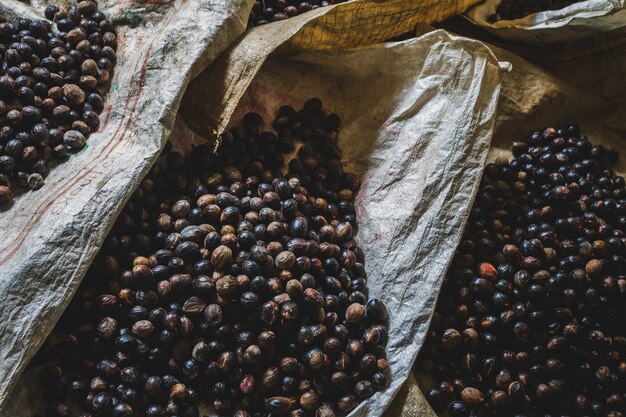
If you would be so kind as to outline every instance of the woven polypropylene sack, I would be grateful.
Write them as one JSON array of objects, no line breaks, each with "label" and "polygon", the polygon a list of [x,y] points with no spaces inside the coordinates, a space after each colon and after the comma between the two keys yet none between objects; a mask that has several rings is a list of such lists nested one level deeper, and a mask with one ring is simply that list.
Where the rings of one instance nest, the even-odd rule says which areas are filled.
[{"label": "woven polypropylene sack", "polygon": [[494,15],[501,0],[487,0],[467,11],[465,15],[471,22],[508,41],[537,45],[575,42],[602,33],[617,30],[626,27],[626,0],[589,0],[578,2],[559,10],[548,10],[531,14],[525,17],[513,20],[499,20],[491,23],[490,17]]},{"label": "woven polypropylene sack", "polygon": [[[171,132],[182,93],[192,77],[203,69],[239,35],[244,31],[252,1],[212,0],[171,0],[137,1],[102,0],[99,7],[117,26],[118,47],[116,64],[110,90],[105,99],[105,108],[100,117],[100,130],[89,137],[86,147],[67,161],[52,169],[43,188],[17,196],[11,207],[0,213],[0,297],[3,301],[0,306],[0,407],[6,403],[9,392],[27,363],[50,331],[71,298],[119,211],[147,170],[151,166]],[[11,20],[18,17],[43,18],[45,2],[35,1],[32,6],[13,0],[3,0],[0,4],[0,16]]]}]

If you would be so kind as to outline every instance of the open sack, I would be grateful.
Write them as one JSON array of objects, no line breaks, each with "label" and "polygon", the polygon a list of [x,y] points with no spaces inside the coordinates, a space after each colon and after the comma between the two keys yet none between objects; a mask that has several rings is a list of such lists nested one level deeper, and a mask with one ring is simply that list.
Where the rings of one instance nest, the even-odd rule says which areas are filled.
[{"label": "open sack", "polygon": [[[570,73],[568,79],[563,79],[559,73],[554,74],[510,52],[492,45],[487,45],[499,60],[511,63],[510,70],[503,76],[491,145],[486,162],[491,164],[498,157],[513,158],[510,148],[513,142],[523,139],[533,132],[549,126],[562,126],[574,122],[579,124],[583,133],[587,135],[593,143],[613,147],[620,150],[620,157],[617,163],[612,166],[616,173],[623,176],[626,172],[626,159],[623,154],[624,142],[626,138],[626,115],[623,107],[614,105],[614,97],[620,90],[613,91],[611,77],[613,70],[610,66],[599,66],[595,75],[599,85],[595,92],[608,92],[608,94],[592,94],[586,82],[588,75],[578,79],[575,74]],[[397,415],[406,416],[421,415],[433,417],[437,415],[428,404],[423,393],[435,383],[416,366],[412,377],[391,406],[386,415],[390,417]],[[609,52],[595,56],[599,61],[612,59],[616,65],[624,65],[626,58],[622,52]],[[564,67],[568,66],[568,61],[558,64]]]},{"label": "open sack", "polygon": [[[227,108],[223,112],[209,114],[207,120],[219,120],[224,128],[252,109],[268,117],[282,104],[299,105],[312,96],[319,97],[327,109],[340,114],[344,123],[339,135],[345,166],[363,180],[356,202],[360,231],[355,240],[364,249],[371,296],[382,299],[391,313],[387,348],[392,374],[391,386],[360,405],[352,415],[381,415],[408,375],[428,325],[442,276],[458,242],[488,149],[499,88],[500,65],[480,43],[438,31],[413,40],[348,50],[309,52],[305,49],[294,55],[278,53],[272,56],[254,73],[246,70],[230,72],[238,75],[232,85],[239,100],[211,108]],[[187,92],[185,108],[212,95],[210,80],[212,67],[193,82],[193,87]],[[238,56],[238,44],[215,64],[220,68],[239,65],[229,57]],[[188,118],[193,126],[203,126],[205,114],[183,112],[183,118]]]},{"label": "open sack", "polygon": [[[81,279],[124,203],[161,150],[173,126],[181,95],[190,79],[205,67],[237,36],[244,31],[250,2],[202,0],[189,2],[183,1],[131,2],[100,1],[100,8],[117,26],[118,49],[111,89],[105,97],[105,109],[101,116],[100,130],[89,137],[86,148],[52,170],[41,189],[19,195],[10,208],[0,213],[0,228],[2,235],[0,246],[0,293],[5,301],[0,307],[2,343],[0,347],[0,408],[4,405],[11,387],[17,382],[17,378],[50,331],[74,293]],[[10,18],[21,17],[43,19],[44,1],[31,6],[14,0],[0,2],[0,16]]]},{"label": "open sack", "polygon": [[530,44],[542,44],[575,42],[598,34],[620,29],[626,27],[626,3],[622,0],[588,0],[576,3],[558,10],[549,10],[531,14],[520,19],[491,21],[501,0],[486,0],[467,11],[464,16],[471,22],[508,41]]}]

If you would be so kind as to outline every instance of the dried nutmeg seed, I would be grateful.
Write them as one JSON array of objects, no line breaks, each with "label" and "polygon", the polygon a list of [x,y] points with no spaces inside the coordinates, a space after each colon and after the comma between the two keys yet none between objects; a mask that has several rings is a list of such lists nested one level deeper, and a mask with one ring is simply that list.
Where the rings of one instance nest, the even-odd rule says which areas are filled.
[{"label": "dried nutmeg seed", "polygon": [[348,323],[352,323],[354,324],[359,323],[364,320],[365,314],[365,306],[361,304],[357,303],[352,303],[346,310],[345,318]]},{"label": "dried nutmeg seed", "polygon": [[388,320],[388,315],[387,310],[384,304],[381,300],[375,299],[371,299],[367,304],[365,314],[366,319],[372,322],[383,325],[387,324]]},{"label": "dried nutmeg seed", "polygon": [[205,308],[204,315],[204,319],[209,326],[215,327],[222,323],[222,310],[220,306],[216,304],[210,304]]},{"label": "dried nutmeg seed", "polygon": [[238,287],[237,282],[232,276],[228,275],[219,279],[216,283],[216,287],[217,293],[221,296],[229,296],[233,294],[237,291]]},{"label": "dried nutmeg seed", "polygon": [[215,267],[216,269],[221,270],[231,264],[232,258],[232,251],[229,247],[224,245],[219,245],[213,252],[211,256],[211,262]]},{"label": "dried nutmeg seed", "polygon": [[133,334],[139,337],[144,338],[149,337],[152,333],[154,329],[153,325],[150,321],[146,320],[139,320],[133,324],[132,329]]},{"label": "dried nutmeg seed", "polygon": [[479,405],[484,402],[484,397],[483,393],[479,390],[475,388],[471,387],[465,387],[461,393],[461,397],[465,403],[469,404],[473,406]]},{"label": "dried nutmeg seed", "polygon": [[187,314],[199,314],[206,310],[206,304],[203,300],[196,296],[193,296],[186,300],[182,307],[182,311]]},{"label": "dried nutmeg seed", "polygon": [[305,364],[311,368],[317,370],[321,368],[324,364],[324,355],[322,351],[318,349],[313,349],[307,352],[306,352],[303,359]]},{"label": "dried nutmeg seed", "polygon": [[357,401],[354,395],[349,394],[341,397],[338,400],[337,405],[340,411],[344,413],[348,413],[353,410],[356,406],[357,405]]},{"label": "dried nutmeg seed", "polygon": [[289,251],[283,251],[277,255],[275,259],[276,267],[279,269],[290,269],[294,265],[296,261],[296,257],[293,252]]},{"label": "dried nutmeg seed", "polygon": [[277,386],[280,382],[280,372],[278,368],[274,367],[269,367],[271,368],[267,368],[263,374],[262,383],[265,388],[269,389]]},{"label": "dried nutmeg seed", "polygon": [[255,388],[255,377],[252,375],[245,375],[242,379],[239,386],[240,391],[244,394],[250,394],[254,392]]},{"label": "dried nutmeg seed", "polygon": [[74,149],[82,149],[86,143],[86,139],[84,135],[80,132],[76,130],[68,130],[63,136],[63,141],[69,148]]},{"label": "dried nutmeg seed", "polygon": [[336,415],[334,411],[331,407],[324,405],[316,409],[315,416],[316,417],[335,417]]},{"label": "dried nutmeg seed", "polygon": [[[313,288],[308,288],[304,290],[303,299],[304,303],[311,309],[321,308],[324,304],[324,300],[323,296],[320,292]],[[355,307],[353,308],[357,309],[360,307]],[[346,316],[348,313],[346,310]]]},{"label": "dried nutmeg seed", "polygon": [[314,410],[319,406],[321,402],[321,398],[319,394],[314,391],[307,391],[300,396],[299,402],[301,407],[306,410]]},{"label": "dried nutmeg seed", "polygon": [[72,84],[67,84],[63,86],[63,95],[70,103],[75,104],[82,104],[85,99],[85,93],[81,88],[76,85]]},{"label": "dried nutmeg seed", "polygon": [[27,180],[29,188],[33,190],[36,190],[40,188],[44,185],[44,180],[43,176],[38,173],[33,173],[29,175]]},{"label": "dried nutmeg seed", "polygon": [[441,344],[442,348],[447,349],[451,349],[460,345],[462,340],[461,335],[456,329],[446,329],[443,334],[441,338]]},{"label": "dried nutmeg seed", "polygon": [[109,339],[116,335],[117,329],[117,321],[110,317],[106,317],[101,320],[97,327],[98,334],[104,338]]},{"label": "dried nutmeg seed", "polygon": [[287,397],[275,396],[276,397],[271,397],[265,401],[265,408],[267,412],[272,413],[281,414],[285,414],[296,404],[295,400]]},{"label": "dried nutmeg seed", "polygon": [[380,325],[376,325],[371,327],[367,329],[363,335],[362,339],[363,343],[369,346],[382,345],[386,340],[387,336],[387,332],[385,327]]}]

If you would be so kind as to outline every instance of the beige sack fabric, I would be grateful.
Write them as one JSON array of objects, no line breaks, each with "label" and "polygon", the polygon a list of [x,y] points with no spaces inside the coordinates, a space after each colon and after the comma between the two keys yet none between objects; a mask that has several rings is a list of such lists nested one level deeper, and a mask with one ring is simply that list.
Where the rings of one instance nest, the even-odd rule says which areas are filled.
[{"label": "beige sack fabric", "polygon": [[236,42],[225,54],[227,58],[219,60],[191,83],[181,106],[181,110],[189,127],[202,135],[213,138],[222,133],[243,93],[270,54],[279,49],[283,51],[314,50],[331,50],[369,45],[388,40],[414,31],[416,26],[438,22],[463,12],[481,0],[357,0],[328,7],[324,7],[290,19],[254,28]]},{"label": "beige sack fabric", "polygon": [[[204,132],[219,131],[239,121],[247,111],[255,110],[268,120],[282,103],[298,106],[311,96],[319,97],[328,111],[338,113],[342,118],[340,141],[346,168],[360,176],[363,182],[356,201],[360,229],[356,241],[364,250],[369,281],[370,295],[385,300],[390,313],[388,352],[392,374],[392,386],[362,404],[352,415],[380,417],[407,377],[427,329],[441,280],[460,237],[489,146],[501,70],[498,62],[480,42],[453,37],[443,31],[437,31],[416,39],[361,48],[302,52],[271,55],[263,65],[253,68],[239,64],[237,46],[213,64],[222,69],[238,67],[237,74],[247,82],[238,84],[242,89],[228,96],[228,101],[206,109],[222,109],[222,113],[212,112],[208,120],[220,121],[212,129]],[[218,87],[206,77],[207,84],[200,84],[204,74],[193,83],[196,88],[188,90],[185,101],[202,103],[195,95],[209,98]],[[189,120],[203,120],[197,113],[186,114],[181,115]],[[212,65],[206,72],[214,74],[218,72]]]},{"label": "beige sack fabric", "polygon": [[[370,16],[355,3],[354,9],[320,10],[317,19],[306,16],[252,31],[237,42],[223,56],[192,82],[181,107],[182,116],[192,129],[205,136],[215,138],[247,111],[254,110],[268,116],[282,103],[297,105],[312,96],[320,97],[327,107],[343,116],[344,127],[339,134],[346,165],[365,179],[357,199],[360,228],[357,240],[365,252],[371,295],[385,300],[391,313],[388,350],[393,378],[391,387],[362,404],[353,414],[359,416],[380,416],[409,377],[410,392],[403,391],[395,405],[386,415],[429,409],[417,387],[411,383],[410,369],[426,332],[442,278],[464,226],[482,168],[491,130],[489,123],[498,89],[498,65],[478,42],[451,37],[443,32],[427,35],[421,39],[351,51],[340,49],[383,40],[405,33],[410,26],[403,17],[385,18],[383,8],[408,3],[403,1],[383,3],[370,1]],[[409,22],[414,26],[439,21],[456,13],[440,13],[430,16],[424,7],[429,2],[417,1],[412,6],[425,11]],[[476,83],[476,76],[485,79],[474,86],[483,90],[484,98],[467,100],[467,85],[458,90],[458,81]],[[465,132],[477,119],[483,119],[481,131]],[[472,69],[457,79],[456,72],[469,65]],[[351,28],[352,37],[343,35],[346,25]],[[437,2],[430,1],[431,10],[438,10]],[[469,6],[464,3],[455,8],[459,11]],[[459,109],[466,117],[452,115]],[[382,23],[371,30],[372,22]],[[335,29],[339,21],[344,31]],[[286,56],[305,50],[294,57]],[[210,81],[225,80],[217,85]],[[401,87],[412,82],[411,88]],[[265,62],[275,52],[276,56]]]},{"label": "beige sack fabric", "polygon": [[[573,76],[567,81],[509,52],[492,45],[487,45],[499,60],[510,62],[512,70],[503,76],[492,143],[486,162],[493,162],[499,155],[513,159],[509,149],[513,141],[522,140],[534,130],[575,122],[579,124],[583,133],[589,136],[594,143],[612,146],[621,151],[620,159],[613,168],[621,175],[626,174],[626,155],[623,150],[626,142],[626,108],[613,106],[611,97],[604,97],[590,94],[584,82],[589,74],[577,79]],[[429,406],[422,392],[418,387],[418,381],[422,388],[430,388],[428,378],[415,369],[415,378],[410,380],[404,390],[405,395],[396,399],[384,417],[411,417],[416,415],[435,417],[435,413]],[[597,67],[596,72],[597,83],[604,79],[603,87],[600,91],[608,90],[614,79],[610,76],[614,70],[609,67]],[[617,65],[626,65],[626,56],[622,53],[622,60],[615,63]],[[616,56],[613,52],[603,59]],[[568,64],[563,62],[564,67]]]},{"label": "beige sack fabric", "polygon": [[[155,159],[172,129],[182,93],[193,75],[202,70],[240,34],[244,31],[252,1],[213,0],[131,1],[101,0],[100,7],[118,26],[118,60],[111,89],[105,98],[105,109],[100,118],[102,127],[89,138],[85,149],[51,171],[42,189],[17,196],[12,208],[0,214],[0,297],[3,301],[0,306],[0,409],[7,400],[7,395],[25,366],[47,335],[71,298],[119,211]],[[16,16],[42,18],[46,2],[36,1],[32,7],[14,0],[3,0],[0,4],[0,17],[12,18]]]},{"label": "beige sack fabric", "polygon": [[511,20],[500,20],[493,23],[489,20],[502,0],[485,0],[484,2],[468,10],[465,15],[473,23],[504,39],[511,41],[532,44],[541,44],[574,42],[603,32],[607,32],[626,27],[626,0],[588,0],[576,3],[559,10],[551,10],[535,13],[519,19]]}]

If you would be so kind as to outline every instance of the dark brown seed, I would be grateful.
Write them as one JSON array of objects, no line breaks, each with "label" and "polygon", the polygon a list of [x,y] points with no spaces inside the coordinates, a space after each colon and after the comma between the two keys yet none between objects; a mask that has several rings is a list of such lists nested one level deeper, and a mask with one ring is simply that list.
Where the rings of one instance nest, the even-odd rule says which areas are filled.
[{"label": "dark brown seed", "polygon": [[280,309],[280,314],[282,318],[289,321],[294,320],[298,317],[299,311],[298,306],[295,302],[288,301],[283,304]]},{"label": "dark brown seed", "polygon": [[217,270],[221,270],[230,265],[232,260],[232,250],[228,246],[220,245],[213,252],[211,256],[211,263],[215,266]]},{"label": "dark brown seed", "polygon": [[340,242],[344,242],[349,241],[352,237],[353,233],[353,229],[350,223],[346,222],[337,225],[336,230],[336,239]]},{"label": "dark brown seed", "polygon": [[182,311],[187,314],[200,314],[205,310],[206,304],[203,300],[196,296],[192,296],[185,302],[182,308]]},{"label": "dark brown seed", "polygon": [[38,173],[33,173],[28,176],[28,185],[30,189],[35,190],[39,189],[40,188],[44,185],[44,180],[42,176]]},{"label": "dark brown seed", "polygon": [[471,387],[466,387],[461,391],[461,396],[464,402],[473,406],[481,405],[484,401],[484,397],[483,393],[479,390],[475,388]]},{"label": "dark brown seed", "polygon": [[265,388],[270,389],[276,387],[280,382],[280,372],[278,368],[274,367],[269,367],[271,368],[266,369],[263,375],[262,383]]},{"label": "dark brown seed", "polygon": [[304,357],[304,361],[306,365],[315,370],[320,369],[324,364],[324,355],[322,351],[318,349],[313,349],[305,353]]},{"label": "dark brown seed", "polygon": [[544,400],[548,398],[549,398],[552,393],[552,391],[550,387],[546,384],[541,383],[537,385],[536,390],[536,394],[537,398]]},{"label": "dark brown seed", "polygon": [[84,31],[79,28],[77,28],[72,30],[67,33],[67,38],[70,43],[71,44],[75,46],[76,45],[81,41],[85,39],[86,37]]},{"label": "dark brown seed", "polygon": [[499,390],[494,392],[491,396],[490,400],[491,404],[494,408],[498,410],[502,410],[506,408],[508,404],[508,396],[505,391]]},{"label": "dark brown seed", "polygon": [[86,142],[85,136],[80,132],[76,130],[68,130],[63,136],[63,140],[65,144],[72,149],[81,149],[85,146]]},{"label": "dark brown seed", "polygon": [[184,384],[180,383],[177,383],[171,386],[169,393],[169,398],[172,399],[183,399],[185,396],[187,392],[187,388]]},{"label": "dark brown seed", "polygon": [[447,349],[451,349],[456,347],[460,345],[462,340],[461,335],[456,329],[446,329],[441,337],[441,344],[442,348]]},{"label": "dark brown seed", "polygon": [[296,402],[292,399],[287,397],[276,396],[268,398],[265,402],[265,407],[268,412],[273,413],[279,414],[279,415],[288,413],[290,409],[294,406]]},{"label": "dark brown seed", "polygon": [[269,325],[271,325],[277,317],[279,313],[279,308],[276,303],[271,301],[267,301],[269,302],[264,303],[261,309],[260,317],[263,322]]},{"label": "dark brown seed", "polygon": [[78,8],[79,12],[83,15],[88,16],[92,15],[93,13],[97,11],[97,6],[95,2],[90,0],[83,0],[78,3]]},{"label": "dark brown seed", "polygon": [[320,405],[321,401],[320,395],[314,391],[307,391],[300,396],[299,402],[301,407],[306,410],[314,410]]},{"label": "dark brown seed", "polygon": [[377,299],[371,299],[366,306],[366,310],[365,314],[367,319],[378,324],[387,324],[388,318],[387,310],[383,302]]},{"label": "dark brown seed", "polygon": [[248,347],[247,347],[245,351],[244,350],[243,360],[245,363],[252,364],[258,364],[262,357],[262,353],[261,349],[257,346],[256,345],[252,345]]},{"label": "dark brown seed", "polygon": [[216,283],[216,290],[220,296],[229,296],[233,294],[237,291],[238,287],[237,281],[230,275],[226,275],[218,280]]},{"label": "dark brown seed", "polygon": [[354,388],[354,392],[357,399],[362,400],[366,399],[372,396],[375,391],[375,389],[372,385],[370,381],[358,381]]},{"label": "dark brown seed", "polygon": [[602,264],[600,260],[596,259],[593,259],[586,263],[585,270],[590,276],[594,277],[597,276],[601,273],[602,269]]},{"label": "dark brown seed", "polygon": [[100,321],[97,328],[98,334],[106,339],[110,339],[112,337],[116,335],[117,327],[117,321],[110,317],[106,317]]},{"label": "dark brown seed", "polygon": [[292,268],[296,261],[296,256],[290,251],[283,251],[277,255],[275,261],[277,269],[288,269]]},{"label": "dark brown seed", "polygon": [[295,358],[291,357],[284,357],[280,362],[279,368],[284,372],[294,372],[298,370],[299,364],[297,360]]},{"label": "dark brown seed", "polygon": [[357,303],[352,303],[346,310],[345,317],[347,322],[355,324],[355,323],[359,323],[364,320],[365,314],[365,306],[361,304]]},{"label": "dark brown seed", "polygon": [[339,398],[337,404],[338,408],[344,413],[348,413],[354,409],[356,407],[357,403],[355,396],[350,394],[351,395],[346,395]]},{"label": "dark brown seed", "polygon": [[255,379],[253,375],[245,375],[241,380],[239,387],[240,391],[244,394],[250,394],[254,392],[255,388]]},{"label": "dark brown seed", "polygon": [[133,324],[132,328],[132,332],[139,337],[145,338],[150,336],[154,330],[154,326],[150,321],[146,320],[140,320]]},{"label": "dark brown seed", "polygon": [[317,409],[315,413],[315,417],[335,417],[335,413],[333,409],[329,406],[323,405]]},{"label": "dark brown seed", "polygon": [[85,94],[83,90],[79,86],[72,84],[66,84],[63,88],[63,94],[66,99],[71,103],[76,104],[82,104],[85,99]]},{"label": "dark brown seed", "polygon": [[211,349],[206,343],[202,342],[198,342],[194,347],[192,351],[192,356],[195,361],[200,362],[204,362],[208,360],[211,354]]},{"label": "dark brown seed", "polygon": [[11,201],[12,197],[10,188],[4,185],[0,185],[0,204],[5,204]]},{"label": "dark brown seed", "polygon": [[223,352],[219,355],[217,364],[222,372],[230,372],[235,365],[236,361],[236,356],[233,352],[227,351]]},{"label": "dark brown seed", "polygon": [[380,325],[376,325],[367,329],[364,333],[362,339],[363,343],[369,346],[381,345],[385,343],[387,336],[387,332],[385,327]]},{"label": "dark brown seed", "polygon": [[210,326],[215,327],[222,323],[222,310],[220,306],[216,304],[211,304],[206,307],[204,314],[204,318],[209,325]]},{"label": "dark brown seed", "polygon": [[295,279],[293,279],[288,281],[285,287],[285,289],[286,293],[292,297],[297,297],[303,293],[303,287],[299,280]]}]

